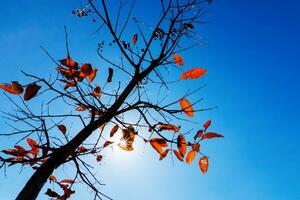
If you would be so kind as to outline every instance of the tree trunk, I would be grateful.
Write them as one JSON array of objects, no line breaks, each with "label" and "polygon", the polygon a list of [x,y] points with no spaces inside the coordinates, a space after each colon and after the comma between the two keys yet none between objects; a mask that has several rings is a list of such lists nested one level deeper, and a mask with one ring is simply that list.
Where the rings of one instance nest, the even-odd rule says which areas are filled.
[{"label": "tree trunk", "polygon": [[95,121],[93,121],[84,128],[69,142],[54,152],[45,163],[43,163],[41,167],[37,169],[35,173],[31,177],[17,197],[16,200],[35,200],[46,182],[48,178],[53,172],[57,168],[64,163],[67,158],[72,155],[72,154],[98,127],[111,120],[116,114],[118,110],[131,92],[141,79],[143,79],[150,71],[146,75],[146,73],[139,76],[134,76],[122,93],[112,106],[108,109],[102,117]]}]

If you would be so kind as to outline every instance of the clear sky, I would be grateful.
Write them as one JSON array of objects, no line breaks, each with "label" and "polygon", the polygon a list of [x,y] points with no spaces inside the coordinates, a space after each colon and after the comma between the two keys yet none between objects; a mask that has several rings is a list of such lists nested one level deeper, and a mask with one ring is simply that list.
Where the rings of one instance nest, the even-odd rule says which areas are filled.
[{"label": "clear sky", "polygon": [[[203,113],[195,119],[201,123],[210,118],[213,122],[212,129],[224,135],[224,139],[208,142],[201,148],[211,157],[209,172],[205,175],[201,174],[196,163],[189,166],[177,162],[174,167],[170,159],[160,162],[150,146],[138,148],[133,154],[127,155],[118,151],[108,152],[110,156],[97,169],[102,181],[107,184],[101,190],[115,199],[126,200],[148,200],[152,199],[163,200],[197,200],[201,199],[206,200],[300,200],[300,156],[299,143],[300,137],[298,129],[300,122],[300,85],[299,81],[300,69],[299,51],[300,41],[300,28],[299,1],[259,0],[246,1],[232,0],[230,1],[216,1],[207,17],[211,22],[201,28],[201,34],[209,41],[205,46],[192,50],[183,56],[193,64],[205,68],[210,72],[199,83],[208,85],[199,95],[205,97],[205,105],[218,106],[216,110]],[[1,65],[0,82],[8,82],[12,80],[22,80],[21,69],[39,74],[46,74],[53,70],[53,65],[40,48],[42,44],[58,59],[65,57],[63,25],[68,25],[71,50],[74,57],[79,60],[89,59],[97,65],[96,43],[100,36],[93,34],[97,26],[87,20],[79,20],[71,15],[71,9],[78,7],[78,2],[69,0],[62,1],[42,0],[1,1],[0,24],[0,61]],[[21,167],[15,167],[7,171],[7,177],[5,177],[2,169],[0,176],[0,199],[7,200],[14,198],[32,172],[32,169],[24,169],[21,174]],[[142,15],[146,18],[151,18],[159,4],[155,3],[151,6],[143,6],[146,1],[138,0],[136,15]],[[89,199],[88,189],[79,186],[73,199]],[[8,101],[1,95],[1,109],[7,107]],[[6,138],[0,138],[0,149],[6,147]],[[38,199],[46,199],[43,194]],[[2,118],[0,125],[4,125]]]}]

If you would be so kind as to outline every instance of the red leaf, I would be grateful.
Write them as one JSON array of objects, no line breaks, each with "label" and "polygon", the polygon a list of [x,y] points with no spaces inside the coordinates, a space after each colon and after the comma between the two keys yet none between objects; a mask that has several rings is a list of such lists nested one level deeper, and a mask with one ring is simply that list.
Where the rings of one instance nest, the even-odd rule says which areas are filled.
[{"label": "red leaf", "polygon": [[199,152],[200,150],[200,144],[198,143],[194,144],[191,145],[191,146],[194,151]]},{"label": "red leaf", "polygon": [[116,132],[117,132],[119,127],[117,126],[119,125],[115,125],[111,130],[110,133],[110,137],[113,137]]},{"label": "red leaf", "polygon": [[64,134],[66,134],[67,129],[66,129],[65,125],[61,124],[57,126],[60,131]]},{"label": "red leaf", "polygon": [[92,68],[91,64],[87,63],[86,63],[82,65],[80,69],[79,76],[79,77],[83,79],[91,74],[92,70]]},{"label": "red leaf", "polygon": [[68,54],[66,59],[64,59],[60,60],[60,63],[65,66],[70,68],[71,69],[79,70],[78,69],[78,63],[76,61],[72,60],[72,59]]},{"label": "red leaf", "polygon": [[206,131],[209,127],[211,124],[211,120],[209,120],[205,122],[203,126],[205,130]]},{"label": "red leaf", "polygon": [[31,151],[30,149],[30,153],[34,155],[35,157],[39,152],[38,143],[32,139],[30,138],[28,138],[26,139],[28,144],[32,149]]},{"label": "red leaf", "polygon": [[132,43],[134,46],[137,42],[138,38],[138,34],[134,34],[132,39]]},{"label": "red leaf", "polygon": [[93,92],[94,93],[89,94],[92,96],[96,97],[100,97],[101,95],[101,90],[100,86],[97,85]]},{"label": "red leaf", "polygon": [[195,136],[194,137],[195,141],[199,136],[200,138],[203,134],[203,130],[199,130]]},{"label": "red leaf", "polygon": [[184,64],[184,60],[183,59],[179,54],[175,53],[173,57],[175,63],[179,66],[183,66]]},{"label": "red leaf", "polygon": [[23,148],[22,146],[17,145],[14,146],[20,153],[21,154],[23,155],[26,154],[28,151]]},{"label": "red leaf", "polygon": [[95,79],[98,69],[94,68],[89,75],[89,80],[88,78],[89,82],[93,82],[94,78]]},{"label": "red leaf", "polygon": [[24,96],[24,100],[26,101],[31,99],[37,94],[41,87],[41,86],[38,85],[34,83],[30,84],[26,87]]},{"label": "red leaf", "polygon": [[184,161],[183,156],[181,155],[182,154],[177,151],[177,150],[173,150],[174,153],[178,159],[178,160],[183,161]]},{"label": "red leaf", "polygon": [[168,146],[166,140],[165,140],[161,138],[152,138],[151,140],[150,138],[150,143],[153,148],[161,155],[163,153],[163,149],[161,148],[166,147]]},{"label": "red leaf", "polygon": [[0,84],[0,89],[4,89],[3,90],[12,94],[21,94],[23,93],[23,89],[22,85],[15,81],[13,81],[12,84]]},{"label": "red leaf", "polygon": [[180,127],[178,127],[172,124],[169,124],[159,123],[159,130],[157,131],[164,131],[162,130],[173,131],[175,133],[179,131],[180,129]]},{"label": "red leaf", "polygon": [[5,149],[7,150],[2,150],[3,153],[14,156],[21,156],[20,152],[18,150],[14,149]]},{"label": "red leaf", "polygon": [[203,140],[204,139],[221,138],[225,137],[224,136],[213,132],[209,132],[205,134],[204,134],[201,139]]},{"label": "red leaf", "polygon": [[82,146],[80,146],[77,151],[79,153],[84,153],[88,151],[88,149],[86,147]]},{"label": "red leaf", "polygon": [[71,179],[64,179],[59,182],[61,183],[66,183],[73,184],[75,181]]},{"label": "red leaf", "polygon": [[194,160],[197,153],[198,152],[192,149],[188,154],[186,158],[187,165],[188,164],[189,164]]},{"label": "red leaf", "polygon": [[103,148],[104,148],[114,143],[115,142],[107,141],[103,144]]},{"label": "red leaf", "polygon": [[182,157],[184,157],[186,153],[186,150],[187,146],[186,141],[183,135],[181,133],[179,136],[178,134],[177,142],[177,146]]},{"label": "red leaf", "polygon": [[180,80],[192,79],[196,79],[201,77],[202,76],[207,73],[207,71],[201,68],[196,68],[189,70],[185,72],[181,75]]},{"label": "red leaf", "polygon": [[166,150],[161,154],[159,159],[160,161],[164,159],[167,155],[169,151],[169,149]]},{"label": "red leaf", "polygon": [[180,101],[180,106],[183,111],[186,115],[190,117],[194,117],[194,110],[191,104],[186,98],[182,98]]},{"label": "red leaf", "polygon": [[102,161],[103,157],[102,155],[97,155],[96,159],[98,163],[99,162]]},{"label": "red leaf", "polygon": [[57,180],[55,176],[51,175],[50,175],[48,179],[49,179],[50,183],[53,182],[57,182]]},{"label": "red leaf", "polygon": [[205,155],[204,157],[202,157],[199,161],[199,165],[200,169],[204,175],[206,172],[207,172],[209,164],[208,159]]}]

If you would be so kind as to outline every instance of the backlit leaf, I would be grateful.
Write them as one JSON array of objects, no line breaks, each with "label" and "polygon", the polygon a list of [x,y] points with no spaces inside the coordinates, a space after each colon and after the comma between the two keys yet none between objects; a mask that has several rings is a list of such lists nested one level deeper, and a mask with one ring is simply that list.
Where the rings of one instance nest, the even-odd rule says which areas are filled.
[{"label": "backlit leaf", "polygon": [[130,151],[134,150],[133,146],[132,146],[134,142],[135,136],[136,134],[132,126],[127,127],[129,128],[123,129],[122,130],[123,138],[122,136],[121,141],[118,145],[121,149],[128,151]]},{"label": "backlit leaf", "polygon": [[26,101],[31,99],[37,94],[41,87],[42,86],[40,86],[35,83],[31,83],[33,84],[30,84],[26,87],[24,96],[24,100]]},{"label": "backlit leaf", "polygon": [[60,63],[65,66],[71,69],[79,70],[78,69],[78,63],[72,59],[68,54],[66,58],[67,59],[64,59],[60,60]]},{"label": "backlit leaf", "polygon": [[86,77],[90,75],[92,71],[92,66],[90,65],[92,64],[87,63],[83,64],[80,68],[80,70],[79,77],[84,79]]},{"label": "backlit leaf", "polygon": [[111,130],[110,133],[110,137],[113,137],[116,132],[117,132],[119,127],[117,126],[119,125],[115,125]]},{"label": "backlit leaf", "polygon": [[60,131],[64,134],[66,134],[67,129],[66,129],[65,125],[61,124],[57,126]]},{"label": "backlit leaf", "polygon": [[101,90],[100,86],[97,85],[93,92],[92,94],[91,92],[91,96],[98,97],[102,96],[101,95]]},{"label": "backlit leaf", "polygon": [[223,135],[212,132],[207,132],[209,133],[205,133],[202,137],[202,140],[205,139],[219,138],[223,138],[224,136]]},{"label": "backlit leaf", "polygon": [[96,159],[98,163],[99,162],[102,161],[103,157],[102,155],[97,155]]},{"label": "backlit leaf", "polygon": [[184,157],[186,153],[186,150],[187,146],[186,141],[183,135],[181,134],[179,134],[177,140],[177,146],[180,153],[182,157]]},{"label": "backlit leaf", "polygon": [[211,124],[211,120],[209,120],[205,122],[203,126],[205,130],[206,131],[209,127]]},{"label": "backlit leaf", "polygon": [[203,171],[201,172],[205,174],[207,172],[209,164],[208,158],[206,156],[202,157],[199,161],[199,164],[200,170]]},{"label": "backlit leaf", "polygon": [[194,144],[191,145],[191,146],[194,151],[199,152],[200,150],[200,144],[198,143]]},{"label": "backlit leaf", "polygon": [[199,136],[200,138],[203,134],[203,130],[199,130],[195,136],[194,137],[195,141]]},{"label": "backlit leaf", "polygon": [[186,115],[190,117],[194,117],[194,110],[191,104],[186,98],[182,98],[180,101],[180,106],[183,111]]},{"label": "backlit leaf", "polygon": [[138,38],[138,34],[134,34],[132,39],[132,43],[134,46],[137,42]]},{"label": "backlit leaf", "polygon": [[180,127],[175,126],[177,125],[169,124],[159,123],[159,130],[157,131],[164,131],[162,130],[173,131],[175,133],[179,131],[180,129]]},{"label": "backlit leaf", "polygon": [[189,164],[194,160],[197,153],[198,152],[192,149],[187,155],[186,160],[187,164]]},{"label": "backlit leaf", "polygon": [[12,84],[0,84],[0,88],[7,92],[11,93],[12,94],[21,94],[23,93],[23,89],[22,85],[15,81],[13,81]]},{"label": "backlit leaf", "polygon": [[88,78],[89,82],[93,82],[94,78],[95,79],[98,69],[94,68],[89,75],[89,76]]},{"label": "backlit leaf", "polygon": [[184,64],[184,60],[183,59],[179,54],[175,53],[173,56],[174,62],[179,66],[183,66]]},{"label": "backlit leaf", "polygon": [[64,179],[59,182],[61,183],[66,183],[73,184],[74,182],[74,180],[70,179]]},{"label": "backlit leaf", "polygon": [[165,140],[161,138],[152,138],[151,140],[150,138],[150,143],[153,148],[160,154],[164,153],[163,152],[163,149],[161,148],[166,147],[168,146],[166,140]]},{"label": "backlit leaf", "polygon": [[178,159],[178,160],[183,161],[184,161],[184,158],[181,154],[181,153],[176,150],[173,150],[173,151],[175,155]]},{"label": "backlit leaf", "polygon": [[104,148],[114,143],[115,142],[107,141],[103,144],[103,148]]},{"label": "backlit leaf", "polygon": [[159,160],[163,160],[167,155],[170,149],[166,149],[160,156]]},{"label": "backlit leaf", "polygon": [[30,152],[31,154],[36,155],[39,153],[38,143],[34,140],[30,138],[27,138],[26,140],[28,144],[32,149]]},{"label": "backlit leaf", "polygon": [[192,79],[196,79],[201,77],[202,76],[207,73],[207,71],[201,68],[196,68],[189,70],[185,72],[180,76],[180,80]]}]

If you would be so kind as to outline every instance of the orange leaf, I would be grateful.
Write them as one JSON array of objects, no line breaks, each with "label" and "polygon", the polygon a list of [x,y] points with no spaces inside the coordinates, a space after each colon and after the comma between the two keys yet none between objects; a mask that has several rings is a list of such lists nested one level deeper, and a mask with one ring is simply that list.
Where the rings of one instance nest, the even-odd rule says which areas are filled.
[{"label": "orange leaf", "polygon": [[84,78],[90,75],[92,71],[92,67],[91,64],[87,63],[86,63],[82,65],[80,69],[79,76],[80,78]]},{"label": "orange leaf", "polygon": [[191,146],[194,151],[199,152],[200,150],[200,144],[198,143],[194,144],[191,145]]},{"label": "orange leaf", "polygon": [[178,134],[177,142],[177,146],[182,157],[184,157],[186,153],[186,147],[187,149],[186,141],[183,135],[181,133],[179,136]]},{"label": "orange leaf", "polygon": [[184,161],[184,159],[182,155],[181,156],[181,152],[180,154],[177,150],[173,150],[174,153],[178,159],[178,160],[183,161]]},{"label": "orange leaf", "polygon": [[0,88],[7,92],[11,93],[12,94],[21,94],[23,93],[23,89],[22,85],[15,81],[13,81],[12,84],[0,84]]},{"label": "orange leaf", "polygon": [[186,115],[190,117],[194,117],[194,110],[191,104],[186,98],[182,98],[180,101],[180,106],[183,111]]},{"label": "orange leaf", "polygon": [[188,154],[186,158],[187,165],[188,164],[189,164],[194,160],[197,153],[198,152],[192,149]]},{"label": "orange leaf", "polygon": [[66,183],[73,184],[74,182],[74,180],[70,179],[64,179],[59,182],[61,183]]},{"label": "orange leaf", "polygon": [[94,78],[95,79],[98,69],[94,68],[89,75],[89,80],[88,78],[89,82],[93,82]]},{"label": "orange leaf", "polygon": [[110,133],[110,137],[113,137],[116,132],[117,132],[119,127],[117,126],[119,125],[115,125],[111,130]]},{"label": "orange leaf", "polygon": [[104,148],[114,143],[115,142],[107,141],[103,144],[103,148]]},{"label": "orange leaf", "polygon": [[184,60],[183,59],[179,54],[175,53],[173,57],[175,63],[179,66],[183,66],[184,64]]},{"label": "orange leaf", "polygon": [[76,111],[81,111],[79,112],[84,111],[86,110],[86,107],[83,105],[79,105],[76,107]]},{"label": "orange leaf", "polygon": [[67,129],[66,129],[65,125],[61,124],[57,126],[60,131],[64,134],[66,134]]},{"label": "orange leaf", "polygon": [[207,71],[201,68],[196,68],[189,70],[185,72],[181,75],[180,80],[192,79],[196,79],[201,77],[202,76],[207,73]]},{"label": "orange leaf", "polygon": [[101,155],[97,155],[96,159],[98,163],[99,162],[103,159],[103,156]]},{"label": "orange leaf", "polygon": [[101,90],[100,86],[97,85],[93,92],[92,94],[91,92],[91,96],[98,97],[102,96],[101,95]]},{"label": "orange leaf", "polygon": [[118,144],[118,146],[122,149],[127,151],[131,151],[134,150],[133,146],[132,146],[134,142],[135,136],[138,133],[135,133],[134,128],[131,126],[127,127],[129,128],[123,129],[122,128],[122,133],[123,135],[121,139],[121,143]]},{"label": "orange leaf", "polygon": [[163,151],[162,147],[166,147],[168,146],[166,140],[165,140],[161,138],[152,138],[151,140],[150,138],[150,143],[153,148],[160,154],[164,153],[163,152]]},{"label": "orange leaf", "polygon": [[48,178],[50,182],[52,181],[53,182],[57,182],[57,180],[55,176],[51,175],[50,176],[49,178]]},{"label": "orange leaf", "polygon": [[161,161],[162,160],[166,157],[169,151],[169,149],[166,149],[160,156],[159,160]]},{"label": "orange leaf", "polygon": [[132,43],[134,46],[137,42],[138,38],[138,34],[134,34],[132,39]]},{"label": "orange leaf", "polygon": [[68,54],[66,59],[64,59],[60,60],[60,63],[65,66],[70,68],[71,69],[79,70],[78,69],[78,63],[76,61],[72,60],[72,59]]},{"label": "orange leaf", "polygon": [[211,124],[211,120],[209,120],[205,122],[203,126],[205,130],[206,131],[209,127]]},{"label": "orange leaf", "polygon": [[34,83],[31,83],[33,84],[29,84],[26,88],[25,90],[24,99],[25,101],[29,100],[35,96],[38,92],[40,89],[42,87]]},{"label": "orange leaf", "polygon": [[179,131],[180,129],[180,127],[178,127],[172,124],[169,124],[159,123],[159,130],[158,131],[166,130],[169,131],[173,131],[175,133]]},{"label": "orange leaf", "polygon": [[200,170],[203,171],[201,172],[205,174],[207,172],[209,164],[208,159],[205,155],[204,157],[203,157],[199,160],[199,164]]},{"label": "orange leaf", "polygon": [[221,138],[222,137],[223,139],[224,136],[213,132],[209,132],[205,134],[204,134],[201,139],[203,140],[204,139]]},{"label": "orange leaf", "polygon": [[195,136],[194,137],[195,141],[199,136],[200,138],[203,134],[203,130],[199,130]]}]

